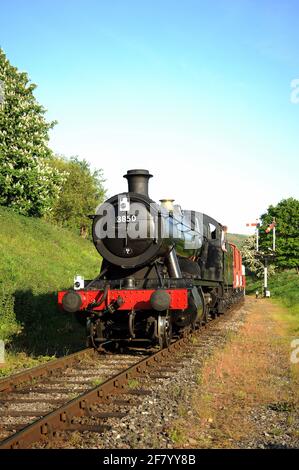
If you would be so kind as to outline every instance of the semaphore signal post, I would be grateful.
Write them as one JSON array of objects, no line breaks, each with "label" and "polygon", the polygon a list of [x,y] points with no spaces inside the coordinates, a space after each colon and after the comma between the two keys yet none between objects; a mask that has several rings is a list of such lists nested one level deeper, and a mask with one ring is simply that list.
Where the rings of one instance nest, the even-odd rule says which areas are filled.
[{"label": "semaphore signal post", "polygon": [[256,227],[256,250],[258,253],[259,249],[259,230],[260,224],[258,219],[257,218],[255,223],[248,223],[247,222],[246,227]]},{"label": "semaphore signal post", "polygon": [[263,297],[270,297],[270,292],[268,289],[268,269],[269,261],[274,259],[275,255],[276,247],[276,221],[274,217],[272,222],[265,231],[266,234],[270,233],[273,229],[273,242],[272,251],[269,247],[269,251],[270,252],[266,253],[259,251],[259,232],[260,224],[257,218],[255,223],[247,223],[246,226],[249,227],[256,227],[256,252],[255,256],[261,260],[263,264],[264,268],[264,274]]}]

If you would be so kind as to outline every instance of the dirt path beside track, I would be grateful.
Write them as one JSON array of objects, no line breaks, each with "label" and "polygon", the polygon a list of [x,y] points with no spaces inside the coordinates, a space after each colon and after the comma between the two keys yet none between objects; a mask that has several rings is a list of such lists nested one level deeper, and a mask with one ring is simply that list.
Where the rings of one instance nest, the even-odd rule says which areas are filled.
[{"label": "dirt path beside track", "polygon": [[215,351],[198,372],[198,387],[193,393],[190,405],[193,416],[189,415],[187,424],[184,416],[180,417],[175,424],[174,428],[178,437],[176,447],[233,448],[299,448],[299,363],[291,362],[291,355],[293,350],[293,359],[299,358],[291,346],[291,341],[299,337],[299,316],[291,318],[286,310],[267,299],[256,299],[249,297],[245,301],[246,319],[243,325],[229,340],[224,347]]}]

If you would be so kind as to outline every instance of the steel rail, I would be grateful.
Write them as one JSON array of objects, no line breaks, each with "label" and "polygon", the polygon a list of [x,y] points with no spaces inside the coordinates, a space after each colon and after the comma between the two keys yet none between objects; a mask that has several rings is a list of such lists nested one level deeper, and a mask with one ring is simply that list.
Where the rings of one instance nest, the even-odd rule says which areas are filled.
[{"label": "steel rail", "polygon": [[11,392],[15,390],[20,386],[30,384],[30,382],[37,378],[42,378],[47,376],[51,376],[56,371],[65,369],[69,365],[71,365],[76,362],[82,358],[87,354],[93,354],[94,352],[93,348],[88,348],[77,352],[57,359],[54,359],[48,362],[12,375],[11,376],[0,379],[0,392],[4,393]]},{"label": "steel rail", "polygon": [[162,363],[176,352],[184,347],[189,341],[192,334],[178,340],[169,346],[138,362],[124,371],[117,374],[103,383],[87,391],[39,419],[28,425],[20,431],[0,442],[0,449],[5,449],[26,448],[31,444],[46,437],[51,438],[56,431],[67,430],[72,430],[77,426],[73,424],[73,417],[93,416],[93,410],[92,406],[98,403],[105,403],[109,402],[111,396],[118,393],[122,393],[129,380],[138,376],[143,375],[149,370]]}]

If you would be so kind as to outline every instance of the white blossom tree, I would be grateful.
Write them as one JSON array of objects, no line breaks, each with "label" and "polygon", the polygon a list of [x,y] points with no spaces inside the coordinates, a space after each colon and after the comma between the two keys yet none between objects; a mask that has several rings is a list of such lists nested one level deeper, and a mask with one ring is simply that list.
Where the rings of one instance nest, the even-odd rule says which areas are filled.
[{"label": "white blossom tree", "polygon": [[48,148],[49,130],[57,123],[53,122],[48,123],[45,118],[45,110],[37,101],[33,93],[36,85],[30,82],[27,73],[19,72],[17,68],[11,65],[3,50],[0,47],[0,204],[11,207],[24,215],[41,216],[50,211],[52,206],[58,195],[65,175],[47,163],[52,157],[52,151]]},{"label": "white blossom tree", "polygon": [[[247,269],[252,273],[258,278],[262,277],[264,273],[264,266],[260,258],[256,256],[257,252],[256,251],[256,240],[254,235],[247,238],[244,243],[241,249],[242,256],[242,260]],[[273,275],[275,271],[274,265],[270,265],[268,268],[268,274]]]}]

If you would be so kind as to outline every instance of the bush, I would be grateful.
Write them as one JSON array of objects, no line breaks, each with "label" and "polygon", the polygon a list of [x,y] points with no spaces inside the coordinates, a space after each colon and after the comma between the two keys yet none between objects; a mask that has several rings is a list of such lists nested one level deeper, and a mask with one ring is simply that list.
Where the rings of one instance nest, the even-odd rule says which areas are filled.
[{"label": "bush", "polygon": [[62,157],[55,157],[48,162],[58,171],[64,173],[66,177],[58,197],[47,217],[49,220],[53,221],[59,225],[69,228],[84,237],[88,237],[91,222],[87,215],[94,214],[97,206],[102,203],[105,195],[105,190],[103,186],[104,180],[102,174],[102,170],[91,170],[90,165],[86,160],[80,160],[76,157],[73,157],[68,160]]}]

